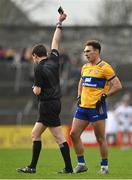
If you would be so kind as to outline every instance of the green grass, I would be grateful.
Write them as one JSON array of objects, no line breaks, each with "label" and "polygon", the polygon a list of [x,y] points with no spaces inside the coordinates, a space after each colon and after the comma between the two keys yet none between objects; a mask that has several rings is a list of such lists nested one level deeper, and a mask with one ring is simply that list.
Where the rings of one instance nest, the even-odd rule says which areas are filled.
[{"label": "green grass", "polygon": [[[122,151],[118,148],[109,148],[109,167],[110,173],[106,175],[101,175],[97,174],[98,171],[100,167],[99,165],[99,161],[100,161],[98,148],[92,148],[86,149],[85,147],[85,155],[87,163],[89,169],[88,172],[83,173],[79,174],[68,174],[64,175],[58,174],[56,172],[64,167],[63,162],[60,153],[58,149],[46,149],[42,150],[39,160],[37,168],[37,173],[35,174],[29,174],[17,173],[16,170],[17,167],[22,167],[26,165],[30,162],[31,156],[31,151],[30,149],[26,150],[22,150],[14,149],[15,150],[1,149],[0,152],[0,179],[132,179],[132,149],[131,149],[127,151]],[[73,150],[71,150],[72,161],[74,167],[76,164],[76,158],[75,154]]]}]

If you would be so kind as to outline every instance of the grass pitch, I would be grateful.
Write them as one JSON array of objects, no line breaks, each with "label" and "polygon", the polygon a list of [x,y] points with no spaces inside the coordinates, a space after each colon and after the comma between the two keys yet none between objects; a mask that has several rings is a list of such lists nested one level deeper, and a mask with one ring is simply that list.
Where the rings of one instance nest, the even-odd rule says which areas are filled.
[{"label": "grass pitch", "polygon": [[[40,156],[37,168],[37,173],[35,174],[28,174],[18,173],[16,172],[16,168],[21,167],[28,165],[31,159],[31,151],[30,149],[26,150],[12,149],[0,149],[0,179],[132,179],[132,148],[127,151],[122,151],[118,148],[109,148],[109,169],[110,173],[105,175],[101,175],[97,173],[100,167],[99,164],[100,160],[98,148],[85,148],[85,156],[88,168],[89,168],[88,172],[77,174],[64,174],[66,175],[57,174],[56,172],[64,167],[63,161],[59,151],[58,149],[46,149],[42,150]],[[73,150],[71,150],[71,154],[73,165],[74,166],[76,166],[76,158],[75,154]]]}]

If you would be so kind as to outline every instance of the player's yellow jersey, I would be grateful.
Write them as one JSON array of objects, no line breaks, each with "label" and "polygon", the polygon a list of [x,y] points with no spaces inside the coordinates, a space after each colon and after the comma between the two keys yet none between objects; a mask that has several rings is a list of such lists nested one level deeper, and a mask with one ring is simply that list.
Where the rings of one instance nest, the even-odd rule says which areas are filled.
[{"label": "player's yellow jersey", "polygon": [[110,87],[110,80],[114,78],[115,77],[115,73],[112,67],[106,62],[102,60],[97,64],[95,65],[90,65],[92,64],[88,63],[83,66],[81,71],[82,85],[81,102],[80,107],[89,108],[94,108],[96,107],[96,103],[103,93],[108,92],[108,91]]}]

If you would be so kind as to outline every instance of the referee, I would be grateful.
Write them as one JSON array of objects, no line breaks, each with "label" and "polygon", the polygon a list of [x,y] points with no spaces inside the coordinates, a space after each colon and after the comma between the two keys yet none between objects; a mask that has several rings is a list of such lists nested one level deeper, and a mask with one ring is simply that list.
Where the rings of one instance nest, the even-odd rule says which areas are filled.
[{"label": "referee", "polygon": [[35,173],[36,171],[36,167],[40,153],[41,149],[41,136],[44,131],[48,128],[54,137],[56,142],[59,146],[65,164],[65,168],[58,172],[61,173],[71,173],[73,172],[72,167],[69,148],[68,144],[65,139],[61,129],[61,124],[59,116],[61,109],[61,100],[60,102],[61,94],[60,90],[59,69],[59,56],[58,47],[61,35],[62,23],[66,18],[66,14],[62,13],[61,13],[59,18],[59,22],[57,24],[56,30],[55,30],[51,45],[51,52],[49,56],[47,56],[47,51],[44,45],[36,45],[33,49],[32,51],[32,55],[33,59],[36,64],[34,82],[33,89],[33,93],[38,97],[39,101],[38,112],[39,110],[39,116],[37,122],[36,122],[32,131],[32,139],[33,143],[32,152],[32,159],[30,164],[26,167],[17,169],[17,172],[28,173]]}]

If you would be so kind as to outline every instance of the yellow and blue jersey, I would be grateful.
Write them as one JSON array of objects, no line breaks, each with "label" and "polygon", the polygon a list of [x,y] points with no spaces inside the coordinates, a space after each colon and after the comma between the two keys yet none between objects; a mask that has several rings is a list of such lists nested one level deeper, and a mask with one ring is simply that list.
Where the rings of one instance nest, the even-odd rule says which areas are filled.
[{"label": "yellow and blue jersey", "polygon": [[92,65],[89,63],[85,64],[82,68],[81,72],[82,84],[81,101],[80,107],[87,108],[94,108],[96,107],[96,103],[103,93],[105,93],[109,91],[110,85],[110,80],[111,80],[115,77],[115,73],[112,67],[106,62],[102,60],[97,64],[96,65]]}]

